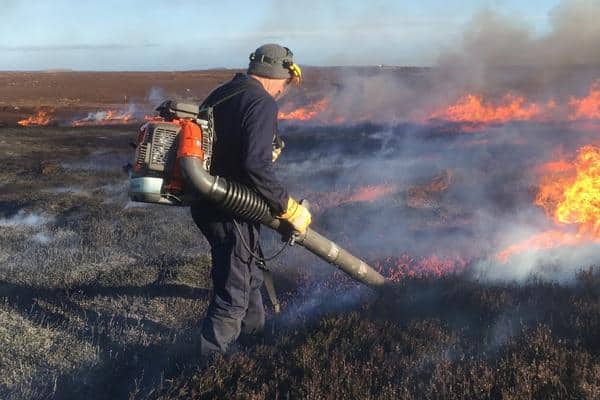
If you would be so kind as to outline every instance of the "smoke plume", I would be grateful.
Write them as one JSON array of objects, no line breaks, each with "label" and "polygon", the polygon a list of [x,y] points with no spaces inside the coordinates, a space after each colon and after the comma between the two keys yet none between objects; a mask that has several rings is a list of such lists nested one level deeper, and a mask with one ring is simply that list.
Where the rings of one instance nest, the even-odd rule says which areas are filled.
[{"label": "smoke plume", "polygon": [[600,1],[564,0],[549,13],[550,30],[545,33],[536,33],[534,28],[516,17],[504,15],[488,10],[483,11],[474,16],[463,32],[462,40],[457,49],[441,54],[438,61],[440,75],[438,79],[438,83],[444,83],[447,89],[457,88],[469,90],[486,90],[491,91],[500,87],[536,93],[544,90],[550,84],[556,85],[559,80],[567,81],[558,86],[573,87],[574,67],[578,67],[577,76],[589,82],[589,66],[600,66],[600,50],[597,45],[600,41],[600,26],[596,23],[600,17]]}]

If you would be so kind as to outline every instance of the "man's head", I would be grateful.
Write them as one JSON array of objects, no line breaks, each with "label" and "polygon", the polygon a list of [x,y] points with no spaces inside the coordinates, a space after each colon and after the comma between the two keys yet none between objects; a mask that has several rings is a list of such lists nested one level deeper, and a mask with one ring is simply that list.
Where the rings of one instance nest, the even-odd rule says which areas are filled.
[{"label": "man's head", "polygon": [[250,61],[247,74],[256,78],[270,95],[276,98],[282,95],[288,86],[293,82],[299,84],[301,79],[301,72],[300,68],[293,60],[293,54],[288,48],[275,44],[265,44],[256,49],[250,56]]}]

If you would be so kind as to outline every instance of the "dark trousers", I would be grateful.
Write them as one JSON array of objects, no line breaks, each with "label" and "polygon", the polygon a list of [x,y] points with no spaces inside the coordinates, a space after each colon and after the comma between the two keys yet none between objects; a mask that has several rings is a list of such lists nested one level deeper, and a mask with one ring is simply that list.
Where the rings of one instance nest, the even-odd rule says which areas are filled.
[{"label": "dark trousers", "polygon": [[[193,206],[191,210],[194,221],[211,245],[213,294],[201,330],[200,351],[203,356],[216,352],[225,352],[241,333],[248,334],[258,334],[263,331],[265,320],[265,313],[260,289],[263,283],[263,272],[257,265],[256,260],[245,247],[230,215],[215,208],[211,205],[201,203]],[[237,220],[240,231],[250,249],[257,254],[259,245],[259,225]]]}]

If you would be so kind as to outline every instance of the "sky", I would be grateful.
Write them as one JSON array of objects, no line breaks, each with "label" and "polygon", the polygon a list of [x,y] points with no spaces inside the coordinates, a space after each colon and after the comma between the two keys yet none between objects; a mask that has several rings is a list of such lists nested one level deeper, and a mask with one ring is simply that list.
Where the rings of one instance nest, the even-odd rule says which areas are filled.
[{"label": "sky", "polygon": [[549,15],[561,0],[421,0],[417,1],[387,0],[353,1],[327,0],[257,0],[251,1],[215,0],[211,1],[195,0],[102,0],[0,0],[0,70],[37,70],[60,69],[87,70],[183,70],[227,67],[234,68],[247,66],[249,53],[263,43],[276,42],[291,48],[299,65],[406,65],[419,66],[434,65],[440,52],[458,45],[465,26],[478,13],[489,10],[511,17],[531,27],[534,34],[542,34],[549,29]]}]

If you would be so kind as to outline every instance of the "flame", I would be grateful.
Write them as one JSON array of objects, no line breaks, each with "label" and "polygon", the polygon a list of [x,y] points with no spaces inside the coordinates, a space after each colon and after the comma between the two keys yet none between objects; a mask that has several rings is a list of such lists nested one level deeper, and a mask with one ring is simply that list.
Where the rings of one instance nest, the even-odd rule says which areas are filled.
[{"label": "flame", "polygon": [[600,80],[597,80],[592,83],[587,96],[579,99],[574,97],[570,97],[569,105],[573,110],[569,118],[570,120],[593,119],[600,119]]},{"label": "flame", "polygon": [[353,202],[374,202],[381,198],[385,196],[393,193],[396,191],[396,187],[392,185],[371,185],[363,187],[357,189],[351,196],[347,198],[344,202],[348,203]]},{"label": "flame", "polygon": [[600,120],[600,79],[592,83],[586,96],[579,98],[571,96],[568,101],[561,103],[554,99],[549,99],[546,103],[530,101],[523,97],[513,94],[506,94],[496,101],[487,100],[480,94],[472,93],[464,95],[454,104],[430,114],[429,119],[439,119],[452,122],[463,123],[505,123],[513,121],[541,121],[564,120],[572,121],[589,120]]},{"label": "flame", "polygon": [[278,114],[278,119],[282,120],[286,120],[307,121],[316,119],[323,112],[328,109],[329,105],[329,101],[326,99],[321,99],[303,107],[292,110],[288,112],[280,111]]},{"label": "flame", "polygon": [[53,119],[50,114],[53,110],[46,111],[42,110],[38,110],[35,115],[19,121],[17,123],[22,126],[43,126],[47,125],[51,123]]},{"label": "flame", "polygon": [[441,119],[454,122],[503,123],[518,120],[534,120],[540,118],[544,112],[543,107],[535,103],[528,103],[524,97],[511,94],[507,94],[502,97],[498,105],[492,103],[484,100],[482,96],[477,94],[467,94],[459,99],[456,103],[442,110],[430,114],[429,119]]},{"label": "flame", "polygon": [[397,186],[388,184],[384,184],[380,185],[370,185],[354,189],[348,188],[330,192],[326,192],[314,193],[307,196],[311,202],[311,211],[319,211],[350,203],[368,202],[369,203],[374,202],[386,196],[397,192],[398,188]]},{"label": "flame", "polygon": [[128,124],[136,121],[133,111],[131,109],[126,111],[109,110],[107,111],[100,111],[93,113],[89,113],[87,117],[77,120],[71,122],[71,126],[79,127],[79,126],[102,125],[109,125]]},{"label": "flame", "polygon": [[407,277],[439,277],[462,272],[468,267],[468,262],[460,256],[452,256],[440,257],[436,254],[426,257],[416,258],[412,257],[407,254],[404,254],[399,257],[388,257],[382,260],[374,261],[375,268],[384,273],[389,280],[398,282]]},{"label": "flame", "polygon": [[560,231],[558,230],[547,230],[526,239],[518,243],[509,246],[500,252],[496,254],[496,259],[503,263],[507,262],[511,256],[522,253],[526,251],[535,249],[536,250],[549,249],[564,246],[576,246],[588,241],[586,237],[578,233]]},{"label": "flame", "polygon": [[[534,101],[514,93],[507,93],[498,98],[490,99],[479,93],[466,93],[458,99],[455,103],[429,113],[427,121],[440,120],[463,124],[463,130],[471,130],[475,131],[481,128],[481,124],[499,124],[517,121],[534,121],[539,122],[593,120],[600,120],[600,78],[592,83],[586,96],[579,98],[572,96],[568,99],[557,100],[552,98],[541,101]],[[353,113],[351,117],[338,115],[330,109],[330,99],[322,98],[303,107],[295,108],[283,106],[285,110],[278,113],[279,120],[308,121],[319,120],[337,124],[373,121],[374,115]],[[427,122],[414,115],[410,120],[420,123]]]},{"label": "flame", "polygon": [[[378,185],[370,185],[354,188],[349,187],[345,189],[323,193],[315,193],[308,196],[311,200],[311,207],[315,210],[322,210],[350,203],[371,203],[379,200],[387,196],[398,193],[401,189],[398,185],[386,183]],[[431,202],[432,199],[437,199],[438,194],[447,190],[453,181],[453,174],[451,170],[446,170],[441,173],[433,177],[428,183],[418,186],[408,188],[408,205],[417,208],[422,208]]]},{"label": "flame", "polygon": [[543,208],[547,216],[553,220],[558,226],[566,227],[571,226],[576,228],[576,232],[557,230],[549,230],[535,235],[519,243],[513,244],[497,254],[496,258],[505,263],[510,256],[532,249],[547,249],[562,246],[574,246],[592,242],[600,243],[600,147],[589,145],[581,148],[576,159],[570,163],[564,160],[545,164],[539,169],[547,174],[543,179],[534,203]]},{"label": "flame", "polygon": [[589,145],[581,148],[573,166],[576,175],[572,178],[566,177],[562,179],[547,179],[541,187],[535,202],[539,206],[543,207],[547,214],[553,217],[555,222],[565,224],[577,224],[582,232],[588,233],[594,237],[600,239],[600,147]]},{"label": "flame", "polygon": [[573,165],[566,160],[562,159],[561,160],[549,162],[542,165],[538,167],[538,171],[542,173],[551,174],[570,173],[573,169]]}]

